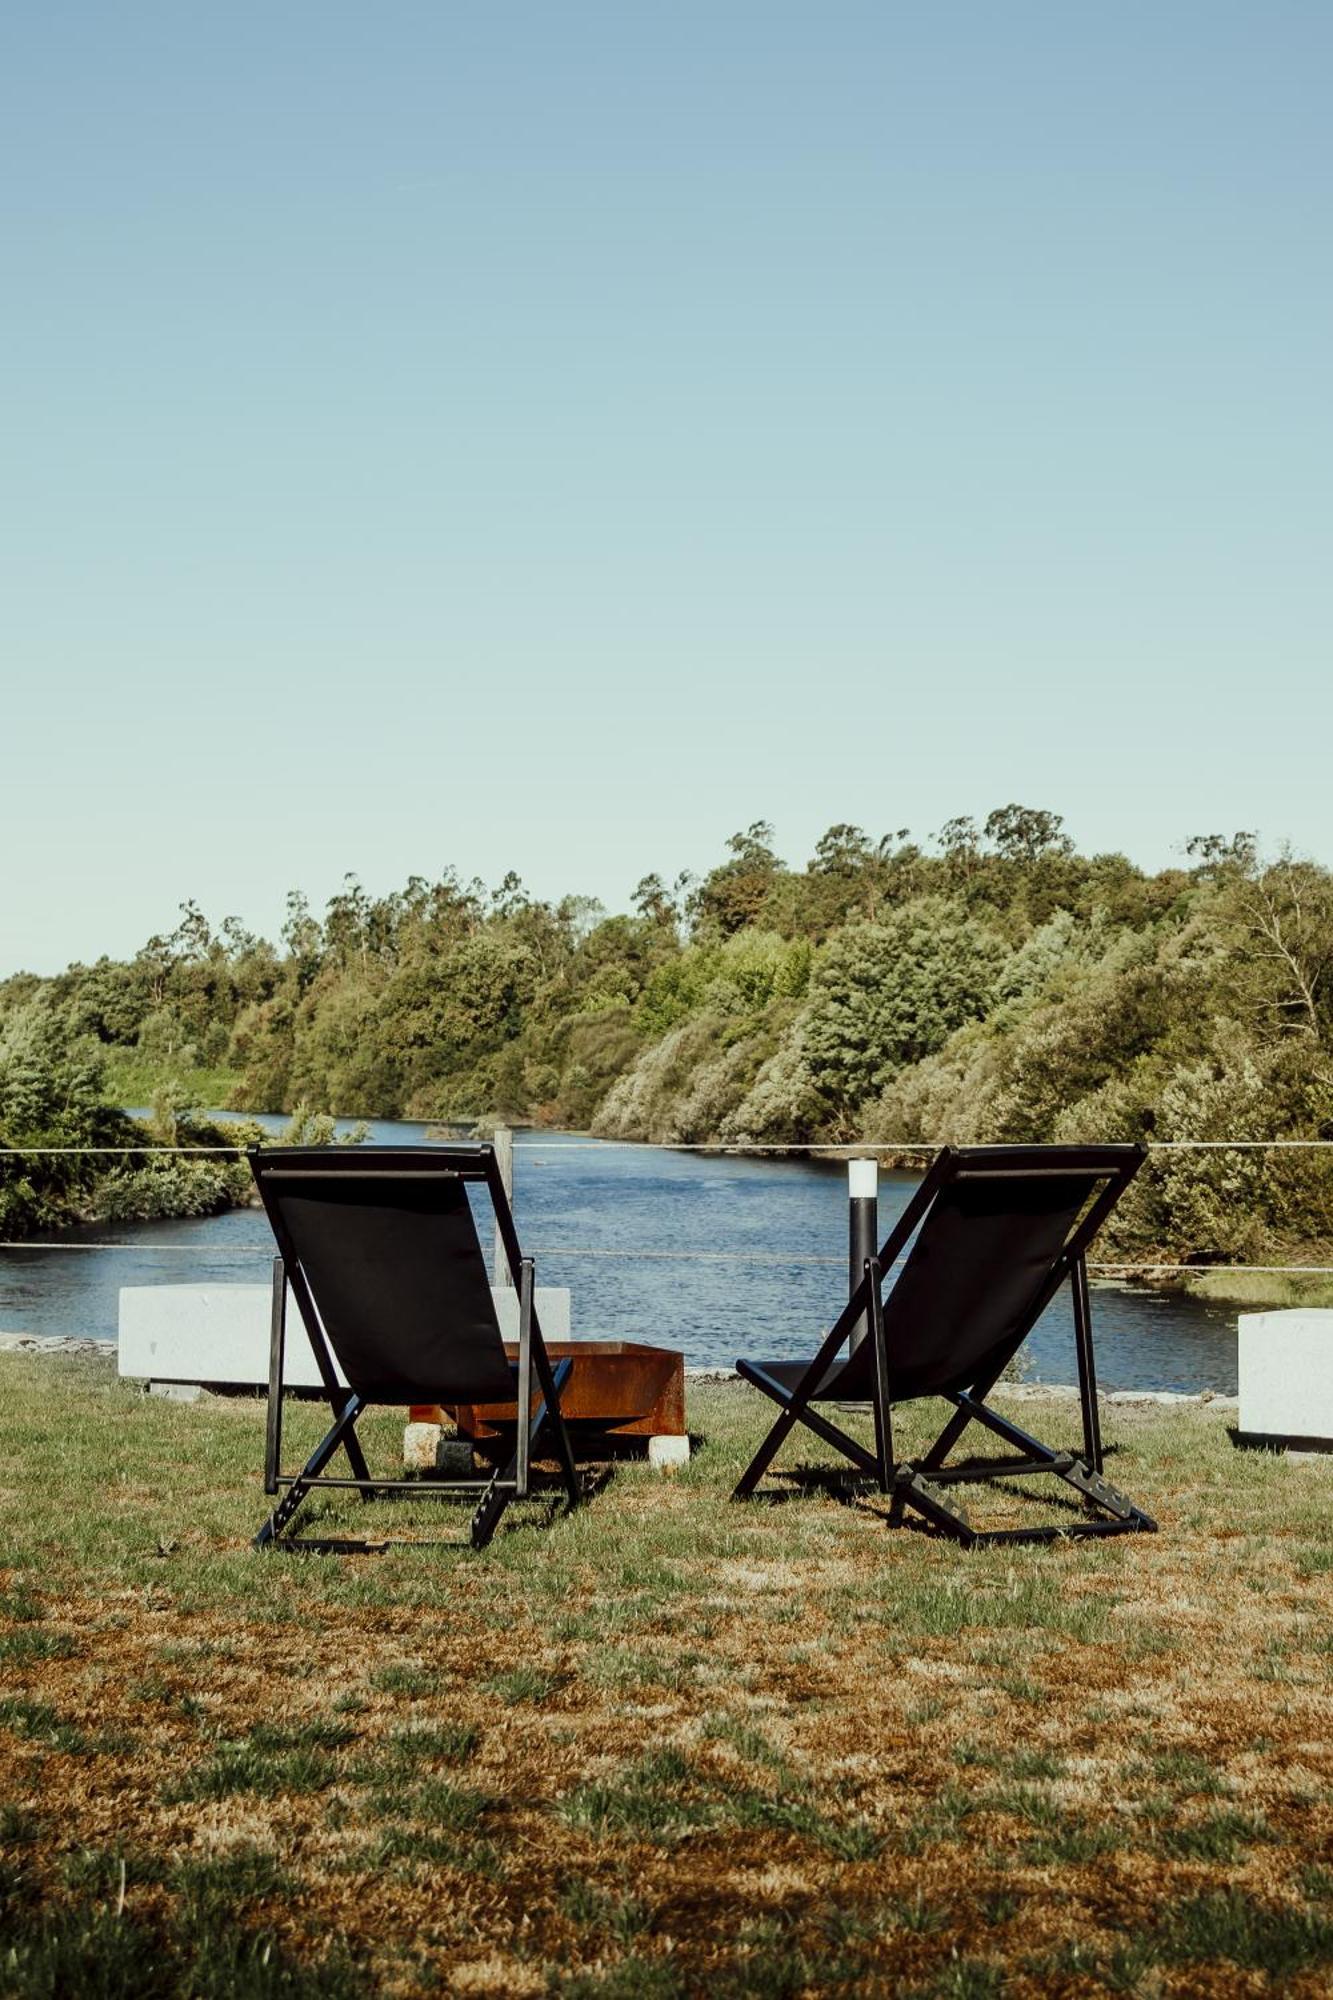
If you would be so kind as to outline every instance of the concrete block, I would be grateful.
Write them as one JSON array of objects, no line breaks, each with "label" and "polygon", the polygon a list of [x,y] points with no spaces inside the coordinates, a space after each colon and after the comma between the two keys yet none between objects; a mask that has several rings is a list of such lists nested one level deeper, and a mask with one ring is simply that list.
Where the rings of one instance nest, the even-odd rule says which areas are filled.
[{"label": "concrete block", "polygon": [[[118,1371],[122,1377],[147,1377],[158,1383],[189,1382],[253,1388],[267,1383],[269,1361],[271,1290],[269,1285],[220,1284],[216,1285],[171,1285],[122,1288],[119,1299]],[[293,1387],[318,1388],[323,1384],[298,1311],[289,1303],[284,1378]]]},{"label": "concrete block", "polygon": [[[119,1298],[118,1370],[122,1377],[172,1383],[244,1387],[266,1386],[269,1366],[271,1291],[270,1285],[210,1284],[122,1287]],[[288,1301],[284,1381],[291,1387],[317,1389],[323,1384],[298,1310]],[[545,1334],[552,1339],[569,1337],[572,1298],[567,1288],[537,1288],[534,1301]],[[492,1288],[503,1337],[518,1338],[518,1294],[512,1287]]]},{"label": "concrete block", "polygon": [[415,1422],[405,1425],[403,1439],[403,1456],[405,1469],[433,1473],[437,1468],[442,1435],[442,1426],[432,1423]]},{"label": "concrete block", "polygon": [[413,1422],[404,1426],[403,1453],[405,1470],[424,1473],[445,1480],[472,1480],[479,1475],[471,1441],[453,1436],[443,1425],[427,1422]]},{"label": "concrete block", "polygon": [[689,1463],[690,1453],[690,1444],[688,1436],[676,1435],[654,1435],[648,1439],[648,1460],[650,1465],[662,1472],[672,1472]]},{"label": "concrete block", "polygon": [[1333,1446],[1333,1309],[1300,1308],[1238,1315],[1238,1429],[1243,1436],[1282,1443],[1288,1440]]}]

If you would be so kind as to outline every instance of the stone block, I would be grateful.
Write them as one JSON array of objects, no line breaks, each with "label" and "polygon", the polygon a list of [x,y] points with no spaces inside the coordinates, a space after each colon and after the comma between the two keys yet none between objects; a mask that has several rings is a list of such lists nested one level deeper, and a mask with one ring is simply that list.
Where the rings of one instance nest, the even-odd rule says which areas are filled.
[{"label": "stone block", "polygon": [[1333,1449],[1333,1309],[1302,1308],[1240,1314],[1238,1320],[1238,1428],[1243,1440]]},{"label": "stone block", "polygon": [[[119,1297],[118,1369],[121,1376],[161,1383],[202,1384],[235,1388],[266,1386],[269,1370],[271,1287],[267,1284],[206,1284],[122,1287]],[[287,1313],[284,1381],[289,1387],[319,1389],[322,1380],[299,1313],[290,1299]],[[534,1297],[544,1331],[552,1338],[569,1337],[572,1298],[567,1288],[538,1288]],[[518,1294],[512,1287],[495,1287],[492,1291],[502,1336],[516,1340],[518,1329]]]},{"label": "stone block", "polygon": [[437,1471],[442,1435],[442,1426],[433,1423],[413,1422],[405,1426],[403,1438],[403,1457],[405,1469],[431,1473]]}]

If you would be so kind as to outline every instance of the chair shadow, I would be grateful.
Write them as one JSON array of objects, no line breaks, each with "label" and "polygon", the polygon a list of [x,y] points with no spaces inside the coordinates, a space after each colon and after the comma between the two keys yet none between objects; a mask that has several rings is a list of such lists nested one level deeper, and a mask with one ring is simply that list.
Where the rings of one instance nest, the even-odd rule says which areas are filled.
[{"label": "chair shadow", "polygon": [[[893,1499],[863,1474],[824,1465],[809,1464],[786,1468],[771,1476],[785,1485],[765,1487],[751,1496],[750,1502],[775,1507],[814,1497],[827,1498],[852,1511],[884,1521]],[[1081,1518],[1085,1511],[1082,1500],[1069,1492],[1053,1491],[1044,1483],[1035,1491],[1028,1490],[1037,1480],[1012,1480],[999,1475],[981,1473],[974,1479],[955,1482],[974,1493],[988,1489],[1004,1497],[1017,1497],[1043,1509],[1057,1509]],[[942,1531],[909,1509],[904,1510],[896,1524],[934,1540],[941,1539]],[[975,1458],[950,1461],[950,1469],[963,1471],[986,1462]],[[1108,1458],[1117,1447],[1106,1447],[1104,1454]]]},{"label": "chair shadow", "polygon": [[868,1495],[886,1504],[890,1497],[881,1493],[875,1482],[860,1474],[822,1465],[798,1465],[772,1474],[773,1478],[786,1482],[783,1486],[764,1486],[751,1495],[747,1504],[777,1507],[814,1497],[828,1498],[851,1510],[875,1513],[879,1510],[866,1505]]}]

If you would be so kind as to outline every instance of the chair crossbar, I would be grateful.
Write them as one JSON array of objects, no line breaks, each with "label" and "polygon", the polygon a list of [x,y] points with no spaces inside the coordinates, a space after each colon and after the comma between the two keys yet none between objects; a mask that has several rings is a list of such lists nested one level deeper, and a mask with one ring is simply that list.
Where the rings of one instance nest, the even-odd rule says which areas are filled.
[{"label": "chair crossbar", "polygon": [[[364,1170],[354,1165],[346,1167],[309,1167],[293,1168],[269,1167],[265,1169],[267,1179],[274,1181],[298,1180],[304,1182],[315,1180],[331,1180],[364,1179]],[[456,1170],[444,1168],[416,1169],[377,1169],[377,1182],[387,1182],[456,1180],[460,1177]]]},{"label": "chair crossbar", "polygon": [[[280,1487],[304,1486],[312,1489],[316,1487],[364,1492],[369,1491],[376,1495],[391,1493],[427,1495],[476,1493],[483,1482],[478,1479],[445,1481],[418,1479],[380,1479],[372,1476],[368,1482],[351,1478],[320,1476],[307,1478],[299,1475],[280,1475],[277,1482]],[[517,1490],[517,1480],[499,1480],[497,1485],[503,1490]]]},{"label": "chair crossbar", "polygon": [[962,1483],[1002,1476],[1022,1477],[1064,1472],[1075,1463],[1072,1453],[1062,1452],[1038,1457],[985,1460],[969,1460],[957,1465],[931,1469],[929,1477],[933,1484]]},{"label": "chair crossbar", "polygon": [[978,1397],[964,1393],[955,1398],[958,1409],[972,1421],[980,1424],[1017,1448],[1034,1456],[1051,1457],[1050,1448],[1012,1421],[992,1408]]}]

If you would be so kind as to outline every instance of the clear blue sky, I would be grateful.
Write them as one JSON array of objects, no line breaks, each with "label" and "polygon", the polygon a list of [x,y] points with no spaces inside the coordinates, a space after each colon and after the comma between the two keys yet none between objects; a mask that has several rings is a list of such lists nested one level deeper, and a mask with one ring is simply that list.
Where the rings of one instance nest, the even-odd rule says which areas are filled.
[{"label": "clear blue sky", "polygon": [[7,7],[0,28],[2,279],[0,972],[132,949],[188,896],[272,931],[290,884],[321,900],[351,868],[376,892],[445,867],[623,904],[640,874],[710,866],[731,831],[764,816],[795,863],[834,819],[921,832],[1010,800],[1061,810],[1077,842],[1162,865],[1191,832],[1247,826],[1333,861],[1333,713],[1329,5],[1177,0],[630,4],[306,0],[43,5]]}]

